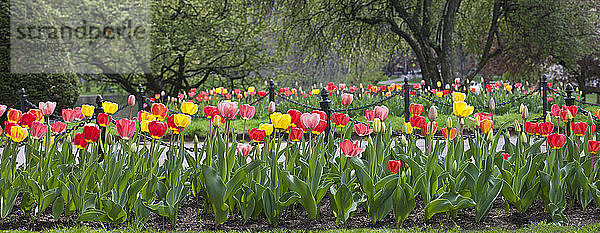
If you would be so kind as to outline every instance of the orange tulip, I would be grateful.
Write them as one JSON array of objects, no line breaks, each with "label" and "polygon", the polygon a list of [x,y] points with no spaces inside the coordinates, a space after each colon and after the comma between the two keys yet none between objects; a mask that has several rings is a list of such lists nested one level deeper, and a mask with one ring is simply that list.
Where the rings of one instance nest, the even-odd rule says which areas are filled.
[{"label": "orange tulip", "polygon": [[483,134],[486,134],[491,131],[492,128],[493,130],[493,121],[488,119],[484,119],[484,120],[480,122],[480,128]]},{"label": "orange tulip", "polygon": [[43,123],[44,121],[44,116],[41,110],[37,109],[31,109],[26,113],[30,113],[34,115],[35,116],[35,120],[34,121]]},{"label": "orange tulip", "polygon": [[165,105],[160,103],[153,103],[151,109],[152,115],[157,117],[158,120],[161,121],[165,120],[167,117],[169,111]]},{"label": "orange tulip", "polygon": [[456,137],[457,133],[457,132],[456,128],[451,128],[453,129],[448,130],[448,128],[443,128],[442,130],[442,134],[445,139],[450,141],[452,140]]},{"label": "orange tulip", "polygon": [[21,111],[14,109],[12,109],[12,108],[8,110],[7,115],[8,121],[14,123],[19,123],[19,122],[21,119],[22,115],[23,115]]}]

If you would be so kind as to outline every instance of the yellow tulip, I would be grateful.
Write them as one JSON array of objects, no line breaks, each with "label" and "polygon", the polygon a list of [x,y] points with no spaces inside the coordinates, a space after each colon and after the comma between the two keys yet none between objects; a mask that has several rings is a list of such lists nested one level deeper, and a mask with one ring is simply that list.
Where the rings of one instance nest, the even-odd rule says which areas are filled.
[{"label": "yellow tulip", "polygon": [[439,81],[437,81],[437,86],[438,88],[442,86],[442,83]]},{"label": "yellow tulip", "polygon": [[216,94],[222,94],[223,92],[223,87],[219,87],[215,89]]},{"label": "yellow tulip", "polygon": [[270,115],[271,123],[273,124],[274,128],[281,129],[287,129],[291,124],[291,115],[287,114],[282,114],[278,112],[277,112]]},{"label": "yellow tulip", "polygon": [[26,129],[19,126],[12,126],[10,129],[10,133],[9,137],[15,142],[21,142],[28,136],[28,132]]},{"label": "yellow tulip", "polygon": [[453,105],[453,114],[460,118],[464,118],[470,115],[471,115],[474,110],[474,107],[469,105],[465,102],[461,101],[457,102],[454,102]]},{"label": "yellow tulip", "polygon": [[191,102],[183,102],[180,108],[181,112],[190,115],[194,115],[198,110],[198,106],[195,104]]},{"label": "yellow tulip", "polygon": [[443,92],[441,91],[437,91],[436,94],[437,97],[442,97],[443,96]]},{"label": "yellow tulip", "polygon": [[412,134],[413,130],[413,128],[410,122],[405,122],[405,124],[403,130],[405,134]]},{"label": "yellow tulip", "polygon": [[175,114],[174,118],[174,122],[176,126],[180,128],[184,128],[188,126],[191,122],[191,118],[189,115],[181,114]]},{"label": "yellow tulip", "polygon": [[91,117],[93,115],[95,107],[90,105],[82,105],[81,109],[81,113],[86,117]]},{"label": "yellow tulip", "polygon": [[148,125],[150,121],[146,120],[142,120],[140,123],[142,132],[150,133],[149,132],[149,130]]},{"label": "yellow tulip", "polygon": [[453,97],[453,101],[456,102],[460,102],[465,100],[466,95],[464,93],[458,92],[454,92],[452,93]]},{"label": "yellow tulip", "polygon": [[251,86],[252,87],[248,87],[248,92],[255,92],[255,87]]},{"label": "yellow tulip", "polygon": [[274,128],[273,124],[260,124],[258,128],[261,130],[264,130],[266,134],[266,136],[268,136],[272,134],[274,130]]},{"label": "yellow tulip", "polygon": [[505,90],[510,92],[513,88],[513,86],[511,85],[507,85],[506,87],[505,85]]},{"label": "yellow tulip", "polygon": [[108,114],[114,114],[118,109],[118,104],[110,102],[103,102],[102,105],[103,111]]},{"label": "yellow tulip", "polygon": [[386,92],[386,97],[390,98],[389,97],[391,96],[391,92]]},{"label": "yellow tulip", "polygon": [[218,127],[223,124],[224,124],[223,119],[220,115],[216,115],[212,117],[212,126],[214,127]]},{"label": "yellow tulip", "polygon": [[318,89],[313,89],[312,92],[313,95],[318,95],[320,92],[320,90]]}]

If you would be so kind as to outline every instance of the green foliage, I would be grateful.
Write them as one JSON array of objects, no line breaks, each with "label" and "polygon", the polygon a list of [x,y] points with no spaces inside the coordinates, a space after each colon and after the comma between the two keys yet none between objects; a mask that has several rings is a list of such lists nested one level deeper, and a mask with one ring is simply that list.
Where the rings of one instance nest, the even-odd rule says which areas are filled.
[{"label": "green foliage", "polygon": [[[19,97],[21,94],[21,88],[24,88],[29,101],[36,105],[40,102],[51,101],[57,102],[57,109],[72,107],[79,97],[79,78],[75,75],[51,74],[46,75],[42,74],[23,75],[6,73],[0,73],[0,82],[4,84],[0,86],[0,103],[7,105],[11,105],[19,101]],[[20,108],[19,102],[13,107]]]}]

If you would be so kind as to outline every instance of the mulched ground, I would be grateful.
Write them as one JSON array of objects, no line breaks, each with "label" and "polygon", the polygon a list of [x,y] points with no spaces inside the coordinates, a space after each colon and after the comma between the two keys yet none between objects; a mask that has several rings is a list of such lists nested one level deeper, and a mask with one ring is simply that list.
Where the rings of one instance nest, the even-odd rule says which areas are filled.
[{"label": "mulched ground", "polygon": [[[216,225],[212,214],[206,214],[203,210],[203,199],[196,200],[190,196],[179,210],[179,219],[175,227],[171,226],[170,221],[157,215],[153,214],[146,226],[148,229],[162,230],[194,231],[203,230],[220,230],[253,231],[270,230],[280,228],[306,230],[317,230],[341,228],[395,228],[394,218],[391,213],[382,220],[373,225],[369,219],[364,208],[361,205],[345,226],[336,226],[335,217],[329,207],[329,201],[326,196],[320,204],[320,214],[317,220],[311,221],[301,205],[289,208],[283,213],[277,227],[269,225],[266,218],[250,219],[245,223],[239,214],[230,214],[229,218],[223,225]],[[525,214],[518,213],[513,207],[508,211],[504,208],[502,197],[498,197],[494,203],[489,215],[483,223],[475,223],[475,208],[460,210],[455,219],[448,219],[445,214],[438,214],[428,221],[424,221],[423,201],[417,200],[417,206],[404,223],[404,228],[417,227],[424,229],[457,228],[467,230],[477,230],[493,228],[518,229],[526,226],[534,222],[551,222],[550,215],[544,212],[544,204],[540,201],[536,201]],[[60,227],[76,226],[80,224],[101,229],[125,228],[127,224],[116,225],[97,223],[77,223],[74,215],[68,217],[64,216],[57,220],[52,217],[50,209],[43,212],[38,221],[24,214],[18,207],[19,198],[13,212],[6,218],[0,221],[0,230],[23,230],[40,231]],[[565,215],[569,219],[569,225],[586,225],[600,222],[600,209],[592,202],[585,211],[577,204],[565,210]]]}]

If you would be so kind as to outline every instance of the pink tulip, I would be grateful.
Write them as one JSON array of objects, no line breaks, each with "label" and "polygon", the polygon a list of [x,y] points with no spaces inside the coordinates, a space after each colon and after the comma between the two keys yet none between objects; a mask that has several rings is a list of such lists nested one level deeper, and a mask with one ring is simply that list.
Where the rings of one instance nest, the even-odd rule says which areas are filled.
[{"label": "pink tulip", "polygon": [[385,106],[381,105],[383,106],[378,106],[374,108],[374,114],[375,118],[379,118],[381,121],[385,121],[387,118],[389,113],[389,109]]},{"label": "pink tulip", "polygon": [[341,98],[341,104],[344,105],[351,105],[351,104],[353,100],[353,95],[351,94],[345,93],[343,94],[342,94],[340,98]]},{"label": "pink tulip", "polygon": [[119,135],[122,139],[127,140],[131,139],[134,135],[136,126],[136,122],[128,119],[123,118],[117,121],[116,124],[117,131]]},{"label": "pink tulip", "polygon": [[559,117],[560,115],[561,108],[556,104],[553,104],[551,107],[551,115],[556,116],[554,117]]},{"label": "pink tulip", "polygon": [[134,95],[129,95],[128,100],[128,105],[133,107],[135,105],[136,99]]},{"label": "pink tulip", "polygon": [[66,129],[66,124],[63,123],[59,121],[55,121],[51,126],[51,131],[54,133],[59,133],[57,134],[63,133]]},{"label": "pink tulip", "polygon": [[249,144],[241,144],[241,143],[237,145],[237,150],[242,152],[243,155],[246,156],[248,155],[252,148],[253,147]]},{"label": "pink tulip", "polygon": [[[78,108],[74,108],[73,111],[75,112],[74,115],[74,119],[79,121],[80,120],[85,119],[85,117],[81,111],[81,107],[76,107]],[[147,106],[146,104],[145,108]]]},{"label": "pink tulip", "polygon": [[321,119],[321,118],[320,114],[316,113],[304,113],[300,116],[300,120],[304,127],[304,128],[308,129],[312,129],[316,128],[319,123]]},{"label": "pink tulip", "polygon": [[31,129],[31,137],[35,139],[41,139],[45,136],[47,132],[48,126],[42,123],[36,121],[32,123],[30,127]]},{"label": "pink tulip", "polygon": [[221,116],[226,119],[234,119],[238,113],[239,111],[237,102],[221,101],[221,102],[217,104],[217,108],[220,115]]},{"label": "pink tulip", "polygon": [[375,117],[375,112],[374,110],[368,111],[370,110],[366,110],[365,116],[367,120],[367,121],[371,122],[374,121]]},{"label": "pink tulip", "polygon": [[0,117],[4,114],[7,108],[7,106],[5,105],[0,105]]},{"label": "pink tulip", "polygon": [[245,120],[252,119],[255,114],[255,108],[256,107],[246,104],[239,106],[240,116],[241,118]]},{"label": "pink tulip", "polygon": [[364,151],[364,149],[359,147],[358,145],[358,141],[357,143],[352,143],[352,141],[346,139],[342,142],[341,147],[342,153],[347,157],[353,157],[360,154]]},{"label": "pink tulip", "polygon": [[43,115],[47,116],[52,115],[56,107],[56,102],[52,102],[48,101],[49,102],[40,102],[39,104],[39,108],[42,112]]},{"label": "pink tulip", "polygon": [[368,126],[367,124],[361,123],[356,123],[358,124],[354,124],[354,128],[356,133],[360,136],[366,136],[373,132],[373,129]]},{"label": "pink tulip", "polygon": [[[62,109],[62,116],[64,121],[67,122],[73,122],[75,119],[77,111],[73,109]],[[78,112],[81,113],[81,111]]]}]

